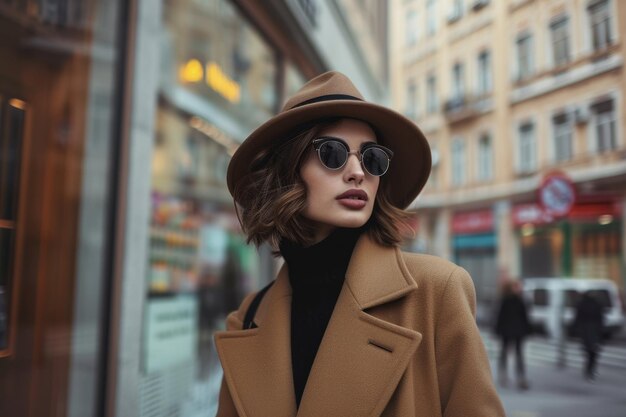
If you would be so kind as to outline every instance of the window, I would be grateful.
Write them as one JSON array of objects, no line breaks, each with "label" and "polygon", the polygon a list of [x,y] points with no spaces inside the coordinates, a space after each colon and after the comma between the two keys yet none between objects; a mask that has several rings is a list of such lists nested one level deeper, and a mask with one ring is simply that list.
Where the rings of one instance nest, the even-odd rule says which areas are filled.
[{"label": "window", "polygon": [[426,7],[426,32],[428,36],[435,34],[437,30],[437,17],[436,0],[427,0]]},{"label": "window", "polygon": [[532,47],[532,36],[528,33],[524,33],[517,38],[516,45],[517,54],[518,72],[518,80],[522,80],[527,78],[531,76],[533,72]]},{"label": "window", "polygon": [[464,71],[463,64],[459,63],[456,63],[453,68],[452,79],[453,77],[453,89],[452,93],[453,95],[453,99],[459,99],[463,97],[464,93]]},{"label": "window", "polygon": [[535,140],[534,124],[531,122],[527,122],[520,125],[519,130],[518,168],[521,173],[531,172],[536,169]]},{"label": "window", "polygon": [[594,126],[596,142],[596,148],[599,152],[603,152],[617,149],[616,132],[616,123],[614,102],[611,98],[597,103],[591,106],[592,111],[594,115]]},{"label": "window", "polygon": [[406,110],[405,110],[407,117],[412,118],[417,117],[418,110],[417,105],[418,100],[417,93],[417,86],[414,80],[410,80],[407,84],[406,97]]},{"label": "window", "polygon": [[593,2],[588,8],[593,50],[595,51],[603,49],[611,44],[611,39],[610,16],[608,0]]},{"label": "window", "polygon": [[432,164],[431,173],[428,182],[433,190],[439,188],[439,179],[440,175],[439,174],[440,158],[439,147],[436,142],[431,142],[431,154]]},{"label": "window", "polygon": [[553,138],[554,160],[557,162],[561,162],[571,160],[573,155],[572,142],[573,131],[572,124],[567,113],[561,113],[553,117],[552,124],[553,122]]},{"label": "window", "polygon": [[14,321],[10,315],[11,308],[13,304],[15,283],[12,268],[15,251],[14,245],[18,221],[17,216],[17,209],[19,194],[20,169],[22,157],[22,146],[25,136],[24,132],[25,126],[27,103],[15,98],[6,98],[0,95],[0,197],[0,250],[0,353],[9,347],[10,325]]},{"label": "window", "polygon": [[554,20],[550,25],[552,39],[553,57],[554,66],[558,67],[566,64],[570,61],[568,25],[568,17],[561,17],[557,20]]},{"label": "window", "polygon": [[427,112],[431,114],[437,112],[438,102],[437,94],[436,75],[430,74],[427,80]]},{"label": "window", "polygon": [[484,94],[490,92],[492,88],[491,58],[489,51],[482,51],[478,56],[478,87],[477,89],[479,94]]},{"label": "window", "polygon": [[480,137],[478,147],[478,178],[480,181],[484,181],[492,179],[493,175],[493,153],[491,136],[489,134],[485,134]]},{"label": "window", "polygon": [[453,141],[452,146],[452,185],[457,186],[464,184],[465,174],[465,144],[462,138],[458,138]]},{"label": "window", "polygon": [[417,42],[418,34],[417,30],[418,26],[418,16],[416,11],[410,10],[406,16],[406,28],[405,26],[406,44],[409,46],[413,45]]},{"label": "window", "polygon": [[547,290],[543,289],[537,289],[533,291],[533,305],[536,306],[548,306],[549,304],[549,295],[550,295]]},{"label": "window", "polygon": [[449,20],[451,21],[455,21],[462,17],[464,11],[464,7],[463,0],[452,0],[452,7],[450,16]]}]

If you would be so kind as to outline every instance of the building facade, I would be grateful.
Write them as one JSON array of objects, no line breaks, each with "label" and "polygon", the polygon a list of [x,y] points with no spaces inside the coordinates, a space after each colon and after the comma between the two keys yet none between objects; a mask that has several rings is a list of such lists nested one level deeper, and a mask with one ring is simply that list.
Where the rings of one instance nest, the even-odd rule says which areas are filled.
[{"label": "building facade", "polygon": [[[626,153],[624,96],[626,92],[624,62],[626,27],[626,3],[614,0],[429,0],[392,2],[391,17],[397,23],[391,28],[391,71],[393,104],[418,124],[429,139],[433,154],[433,171],[425,193],[414,203],[419,219],[419,239],[421,249],[453,259],[473,273],[479,302],[486,307],[496,298],[499,279],[560,276],[610,278],[623,290],[626,278]],[[555,211],[539,190],[550,190],[550,183],[556,176],[568,191],[561,201],[563,211]]]},{"label": "building facade", "polygon": [[277,263],[266,246],[257,250],[246,243],[225,180],[229,157],[250,132],[282,108],[282,103],[308,79],[331,68],[346,73],[369,100],[388,105],[387,70],[387,1],[363,2],[356,0],[271,0],[262,2],[238,0],[134,0],[129,2],[94,0],[0,1],[0,299],[0,416],[198,417],[215,415],[222,372],[213,344],[213,332],[223,328],[226,314],[237,307],[245,294],[259,288],[273,278]]}]

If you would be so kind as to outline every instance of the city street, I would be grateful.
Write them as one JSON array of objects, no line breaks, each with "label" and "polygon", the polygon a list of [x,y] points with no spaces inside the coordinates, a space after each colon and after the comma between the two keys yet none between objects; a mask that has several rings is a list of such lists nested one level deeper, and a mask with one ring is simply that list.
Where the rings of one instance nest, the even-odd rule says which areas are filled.
[{"label": "city street", "polygon": [[[595,382],[587,382],[582,375],[582,366],[583,356],[578,344],[573,341],[568,341],[566,349],[566,366],[560,370],[557,366],[558,350],[556,344],[536,335],[527,341],[525,348],[528,378],[531,388],[527,391],[519,391],[512,382],[508,388],[498,387],[508,417],[626,417],[626,397],[623,392],[626,381],[626,342],[620,339],[612,341],[602,351],[599,362],[598,377]],[[497,359],[499,352],[499,344],[492,334],[482,333],[489,355],[492,368],[496,376]],[[511,351],[509,357],[509,382],[514,380],[514,356]]]}]

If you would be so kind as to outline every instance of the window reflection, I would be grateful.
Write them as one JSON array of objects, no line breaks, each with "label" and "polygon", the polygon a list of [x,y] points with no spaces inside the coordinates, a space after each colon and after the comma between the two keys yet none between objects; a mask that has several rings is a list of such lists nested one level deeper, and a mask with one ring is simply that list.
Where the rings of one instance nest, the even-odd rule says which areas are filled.
[{"label": "window reflection", "polygon": [[259,120],[267,118],[275,112],[277,96],[275,88],[276,66],[274,53],[259,34],[239,14],[231,3],[223,0],[209,0],[201,2],[187,0],[175,2],[171,0],[165,2],[164,24],[167,38],[164,44],[164,54],[170,73],[163,77],[165,83],[181,86],[187,90],[214,102],[248,123],[250,117],[259,116]]}]

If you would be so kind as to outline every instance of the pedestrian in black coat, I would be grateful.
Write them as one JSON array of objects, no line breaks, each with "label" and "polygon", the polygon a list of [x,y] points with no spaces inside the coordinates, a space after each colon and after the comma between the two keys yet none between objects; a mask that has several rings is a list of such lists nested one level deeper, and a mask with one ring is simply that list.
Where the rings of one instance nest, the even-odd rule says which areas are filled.
[{"label": "pedestrian in black coat", "polygon": [[509,281],[504,286],[500,306],[498,311],[495,329],[495,333],[500,337],[501,343],[501,348],[499,360],[499,383],[504,386],[508,385],[507,370],[507,361],[508,351],[511,345],[515,345],[516,357],[516,372],[518,388],[525,390],[530,388],[526,376],[523,352],[523,344],[525,337],[529,334],[531,329],[525,304],[521,294],[521,287],[519,281]]},{"label": "pedestrian in black coat", "polygon": [[603,309],[601,304],[593,295],[590,291],[586,291],[577,305],[574,326],[575,332],[580,338],[587,357],[586,365],[583,371],[586,378],[591,381],[595,379],[597,363],[603,331]]}]

